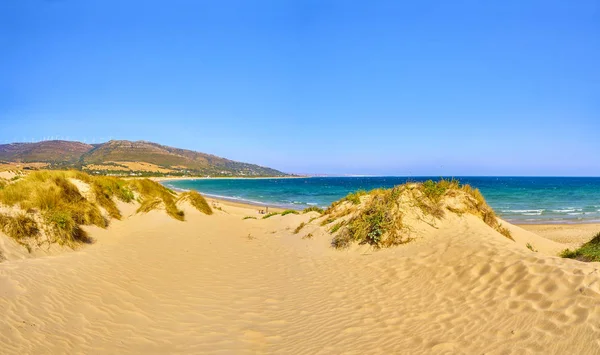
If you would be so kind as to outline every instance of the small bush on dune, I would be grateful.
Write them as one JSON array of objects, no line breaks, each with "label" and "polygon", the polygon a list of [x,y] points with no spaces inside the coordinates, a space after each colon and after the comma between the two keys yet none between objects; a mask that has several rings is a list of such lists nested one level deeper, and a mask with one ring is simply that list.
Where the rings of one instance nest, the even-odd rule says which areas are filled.
[{"label": "small bush on dune", "polygon": [[180,196],[178,201],[186,200],[190,202],[192,206],[196,208],[199,211],[203,213],[208,215],[212,215],[213,211],[204,197],[199,193],[195,191],[190,191],[184,193]]},{"label": "small bush on dune", "polygon": [[264,218],[261,219],[267,219],[271,217],[280,214],[277,212],[273,212],[271,213],[270,213],[262,217]]},{"label": "small bush on dune", "polygon": [[9,216],[4,214],[0,214],[0,227],[4,233],[5,233],[10,237],[18,241],[24,238],[31,237],[35,237],[39,235],[40,231],[37,224],[34,219],[22,213],[15,216]]},{"label": "small bush on dune", "polygon": [[303,213],[314,212],[318,212],[319,214],[323,214],[323,209],[316,206],[312,206],[303,210]]},{"label": "small bush on dune", "polygon": [[349,220],[339,234],[334,237],[332,241],[332,245],[337,248],[341,248],[349,246],[352,241],[357,242],[360,244],[368,244],[377,248],[403,244],[412,239],[404,235],[405,228],[402,222],[402,214],[398,209],[398,197],[401,191],[401,186],[391,189],[378,191],[374,192],[372,197],[367,203],[365,207]]},{"label": "small bush on dune", "polygon": [[600,262],[600,233],[598,233],[588,242],[584,244],[579,248],[575,250],[565,249],[560,255],[561,257],[575,259],[580,261],[589,262]]},{"label": "small bush on dune", "polygon": [[361,200],[360,198],[368,193],[364,190],[359,190],[353,193],[349,193],[343,200],[349,201],[350,202],[355,205],[356,205],[360,204]]},{"label": "small bush on dune", "polygon": [[257,219],[256,217],[252,216],[246,216],[242,218],[244,219],[242,220],[253,219]]},{"label": "small bush on dune", "polygon": [[66,211],[56,210],[47,213],[45,217],[50,227],[52,235],[56,238],[55,241],[62,245],[66,245],[72,247],[78,242],[88,243],[91,241],[88,236],[75,221],[70,213]]},{"label": "small bush on dune", "polygon": [[284,211],[280,214],[283,216],[290,214],[299,214],[299,212],[295,210],[293,210],[289,209]]}]

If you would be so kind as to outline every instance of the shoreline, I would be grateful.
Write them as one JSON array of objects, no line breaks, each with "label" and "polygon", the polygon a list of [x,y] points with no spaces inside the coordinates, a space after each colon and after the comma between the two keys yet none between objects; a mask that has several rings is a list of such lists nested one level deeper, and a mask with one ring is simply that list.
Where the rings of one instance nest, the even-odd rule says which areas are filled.
[{"label": "shoreline", "polygon": [[189,180],[211,180],[215,179],[222,180],[251,180],[274,179],[292,179],[307,178],[311,178],[311,176],[282,176],[280,177],[149,177],[148,179],[158,182],[170,181]]}]

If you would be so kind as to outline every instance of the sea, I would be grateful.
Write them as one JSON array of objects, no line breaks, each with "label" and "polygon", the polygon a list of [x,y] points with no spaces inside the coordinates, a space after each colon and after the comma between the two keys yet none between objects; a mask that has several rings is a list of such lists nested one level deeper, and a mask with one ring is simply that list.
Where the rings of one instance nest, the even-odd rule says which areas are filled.
[{"label": "sea", "polygon": [[[528,224],[565,223],[593,223],[600,222],[600,178],[594,177],[456,177],[460,182],[480,189],[489,204],[501,218],[513,223]],[[441,177],[311,177],[307,178],[226,179],[220,178],[177,180],[163,181],[164,185],[175,190],[195,190],[207,196],[262,206],[271,206],[301,210],[310,206],[327,207],[333,202],[356,190],[369,190],[377,188],[388,188],[408,182],[422,182],[430,179],[437,180]]]}]

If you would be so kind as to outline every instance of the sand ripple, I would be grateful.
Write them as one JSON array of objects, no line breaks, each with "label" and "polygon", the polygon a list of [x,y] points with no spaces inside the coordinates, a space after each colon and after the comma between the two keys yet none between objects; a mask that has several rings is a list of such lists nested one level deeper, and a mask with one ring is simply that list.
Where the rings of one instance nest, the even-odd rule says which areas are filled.
[{"label": "sand ripple", "polygon": [[511,245],[482,228],[466,222],[437,230],[435,237],[385,251],[363,253],[334,251],[316,246],[326,244],[321,240],[304,240],[290,232],[282,219],[242,221],[235,212],[213,216],[192,215],[185,224],[154,213],[116,223],[109,231],[94,235],[100,242],[83,250],[52,257],[0,263],[0,342],[3,354],[66,353],[223,353],[332,354],[401,353],[405,354],[542,353],[582,354],[600,353],[600,266],[531,253]]}]

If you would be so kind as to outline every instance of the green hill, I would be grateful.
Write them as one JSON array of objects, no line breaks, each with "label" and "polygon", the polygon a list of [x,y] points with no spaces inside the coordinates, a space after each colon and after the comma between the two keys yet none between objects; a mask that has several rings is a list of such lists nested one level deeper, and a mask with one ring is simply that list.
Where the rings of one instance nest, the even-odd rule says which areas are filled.
[{"label": "green hill", "polygon": [[34,162],[50,163],[50,168],[62,168],[69,167],[94,172],[121,174],[125,175],[135,173],[149,175],[185,175],[238,176],[284,176],[289,175],[277,170],[248,163],[238,162],[212,155],[194,151],[170,147],[146,141],[136,141],[117,140],[99,144],[91,145],[78,142],[62,141],[47,141],[35,143],[16,143],[0,145],[0,161],[29,163]]}]

